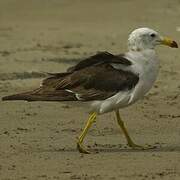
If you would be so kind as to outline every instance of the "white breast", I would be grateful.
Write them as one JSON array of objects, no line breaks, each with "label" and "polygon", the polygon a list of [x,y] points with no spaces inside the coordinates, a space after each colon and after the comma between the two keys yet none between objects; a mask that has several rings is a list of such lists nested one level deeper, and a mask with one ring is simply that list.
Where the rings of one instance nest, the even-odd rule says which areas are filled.
[{"label": "white breast", "polygon": [[131,97],[129,101],[129,105],[133,103],[144,96],[152,87],[157,77],[159,70],[159,61],[154,50],[152,50],[148,49],[140,52],[128,52],[125,56],[133,62],[133,64],[131,67],[132,72],[133,72],[139,75],[139,81],[135,88],[134,89],[131,95]]}]

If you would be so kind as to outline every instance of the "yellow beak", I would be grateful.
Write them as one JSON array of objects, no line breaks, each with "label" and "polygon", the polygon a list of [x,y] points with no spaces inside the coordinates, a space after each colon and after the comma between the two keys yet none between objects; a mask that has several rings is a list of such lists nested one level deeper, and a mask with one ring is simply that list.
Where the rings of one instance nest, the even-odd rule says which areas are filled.
[{"label": "yellow beak", "polygon": [[178,44],[174,41],[169,38],[166,37],[162,39],[161,44],[169,46],[173,48],[178,48]]}]

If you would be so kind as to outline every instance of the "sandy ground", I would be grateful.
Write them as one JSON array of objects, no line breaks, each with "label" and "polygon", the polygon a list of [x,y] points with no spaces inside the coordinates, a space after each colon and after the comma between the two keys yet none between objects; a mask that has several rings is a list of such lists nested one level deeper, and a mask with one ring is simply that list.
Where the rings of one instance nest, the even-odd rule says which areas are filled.
[{"label": "sandy ground", "polygon": [[[122,115],[131,135],[138,144],[151,144],[157,148],[144,151],[135,151],[126,146],[126,141],[118,127],[113,113],[100,116],[88,135],[85,142],[86,146],[91,149],[100,151],[89,155],[81,155],[76,149],[76,138],[84,126],[88,113],[80,106],[65,105],[61,103],[39,102],[32,103],[22,102],[0,102],[0,180],[67,180],[71,179],[96,180],[147,180],[151,179],[180,180],[180,60],[180,50],[165,47],[157,48],[161,62],[161,68],[159,77],[154,87],[148,95],[141,101],[127,109],[121,110]],[[154,28],[163,34],[171,37],[178,42],[180,38],[180,32],[176,31],[180,23],[180,0],[166,0],[149,1],[143,0],[88,0],[30,0],[0,0],[0,97],[10,94],[24,91],[37,87],[42,79],[42,72],[60,72],[65,70],[79,59],[103,50],[113,53],[120,53],[126,51],[126,41],[129,32],[138,27],[146,26]]]}]

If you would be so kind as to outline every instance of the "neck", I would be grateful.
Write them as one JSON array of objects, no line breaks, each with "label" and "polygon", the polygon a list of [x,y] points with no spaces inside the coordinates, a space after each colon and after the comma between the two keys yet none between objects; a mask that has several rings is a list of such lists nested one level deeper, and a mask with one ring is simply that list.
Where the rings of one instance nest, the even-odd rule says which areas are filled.
[{"label": "neck", "polygon": [[135,60],[137,63],[141,61],[153,61],[157,59],[157,55],[155,49],[144,49],[139,51],[131,50],[129,50],[126,54],[125,52],[125,57],[127,57],[127,58],[132,60],[133,61]]},{"label": "neck", "polygon": [[131,51],[138,51],[136,52],[144,51],[148,50],[147,51],[149,50],[150,51],[155,51],[155,49],[153,48],[148,48],[150,47],[146,48],[138,46],[128,46],[128,50]]},{"label": "neck", "polygon": [[134,49],[128,48],[128,51],[131,52],[155,52],[155,49],[148,48],[138,49]]}]

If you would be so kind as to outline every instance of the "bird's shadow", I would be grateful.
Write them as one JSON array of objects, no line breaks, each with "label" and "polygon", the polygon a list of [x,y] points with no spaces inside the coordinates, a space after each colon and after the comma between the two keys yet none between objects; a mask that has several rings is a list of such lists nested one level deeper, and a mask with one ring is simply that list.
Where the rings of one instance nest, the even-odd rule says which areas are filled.
[{"label": "bird's shadow", "polygon": [[[164,152],[180,152],[180,146],[168,146],[164,147],[157,147],[149,149],[138,149],[122,148],[88,148],[87,150],[93,153],[125,153],[125,152],[129,153],[142,152],[146,153],[161,152],[159,153]],[[67,148],[64,148],[60,149],[51,150],[49,151],[60,152],[75,152],[79,151],[77,149],[69,148],[65,149]]]}]

